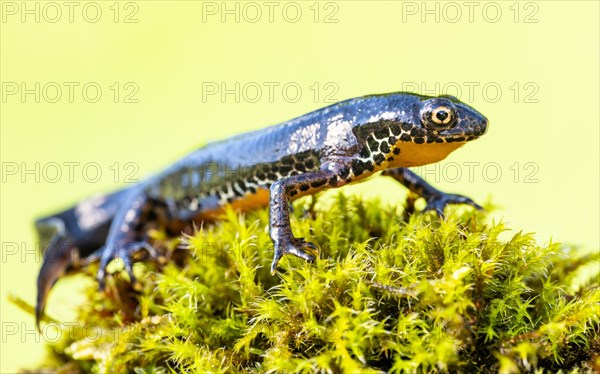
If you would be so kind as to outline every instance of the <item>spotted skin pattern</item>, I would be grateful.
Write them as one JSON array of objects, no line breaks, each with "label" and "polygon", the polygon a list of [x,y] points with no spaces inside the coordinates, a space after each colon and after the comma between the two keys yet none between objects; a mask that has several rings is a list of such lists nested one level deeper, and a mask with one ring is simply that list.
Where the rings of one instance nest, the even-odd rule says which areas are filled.
[{"label": "spotted skin pattern", "polygon": [[42,318],[47,296],[53,284],[61,277],[93,261],[100,260],[100,266],[97,278],[102,288],[106,274],[106,267],[113,259],[122,258],[132,280],[131,261],[133,254],[142,249],[154,256],[154,250],[145,239],[149,228],[161,228],[175,236],[190,222],[199,223],[216,219],[228,204],[241,212],[267,205],[270,209],[270,235],[275,249],[271,270],[275,271],[279,261],[285,254],[291,254],[309,261],[314,260],[315,245],[294,236],[290,225],[289,208],[292,200],[330,188],[336,188],[361,180],[379,172],[391,177],[426,199],[427,209],[442,213],[447,204],[464,203],[481,208],[467,197],[440,192],[406,168],[438,162],[467,142],[482,136],[487,130],[487,119],[473,108],[450,96],[431,97],[408,93],[396,93],[358,97],[326,107],[272,127],[236,136],[227,140],[208,144],[178,161],[163,171],[133,186],[111,194],[86,200],[66,211],[38,220],[36,224],[44,250],[44,262],[38,277],[37,322]]}]

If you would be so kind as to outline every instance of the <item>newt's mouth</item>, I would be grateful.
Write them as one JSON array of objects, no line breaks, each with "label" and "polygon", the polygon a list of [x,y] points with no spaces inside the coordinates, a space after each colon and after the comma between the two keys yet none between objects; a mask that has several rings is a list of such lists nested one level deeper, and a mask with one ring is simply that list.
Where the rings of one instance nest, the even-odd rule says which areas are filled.
[{"label": "newt's mouth", "polygon": [[479,135],[468,135],[464,134],[466,135],[460,136],[447,137],[443,138],[447,143],[460,142],[465,142],[477,139],[481,136]]},{"label": "newt's mouth", "polygon": [[444,139],[444,141],[449,143],[456,142],[464,142],[473,140],[477,139],[483,135],[487,132],[487,121],[480,124],[471,125],[465,128],[456,128],[444,131],[438,134],[440,138]]}]

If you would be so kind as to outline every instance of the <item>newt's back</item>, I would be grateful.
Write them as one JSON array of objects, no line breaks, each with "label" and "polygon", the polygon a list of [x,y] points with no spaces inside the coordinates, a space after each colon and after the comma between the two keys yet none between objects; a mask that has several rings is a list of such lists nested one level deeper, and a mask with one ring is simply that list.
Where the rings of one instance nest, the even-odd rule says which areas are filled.
[{"label": "newt's back", "polygon": [[278,125],[236,136],[227,140],[211,143],[180,160],[155,178],[147,186],[150,196],[170,200],[171,204],[187,218],[201,210],[211,210],[262,189],[268,189],[271,184],[283,178],[318,170],[324,161],[350,161],[356,158],[361,146],[362,127],[385,120],[405,120],[408,124],[414,120],[415,103],[423,97],[411,94],[393,93],[393,94],[365,96],[348,100],[320,109]]}]

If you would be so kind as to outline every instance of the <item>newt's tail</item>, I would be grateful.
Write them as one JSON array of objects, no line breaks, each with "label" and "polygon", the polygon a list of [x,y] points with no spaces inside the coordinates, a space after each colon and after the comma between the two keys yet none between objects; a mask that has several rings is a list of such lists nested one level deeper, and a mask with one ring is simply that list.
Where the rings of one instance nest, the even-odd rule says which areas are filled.
[{"label": "newt's tail", "polygon": [[43,255],[43,262],[37,280],[37,296],[35,312],[36,316],[36,324],[39,330],[39,324],[43,316],[47,298],[54,284],[63,276],[74,273],[86,264],[95,260],[95,251],[104,245],[110,226],[116,212],[123,202],[129,190],[125,189],[112,194],[90,198],[69,209],[48,217],[37,220],[35,225]]},{"label": "newt's tail", "polygon": [[57,280],[69,272],[78,261],[80,254],[78,249],[71,240],[62,235],[56,235],[47,247],[44,253],[43,263],[37,279],[37,295],[35,311],[36,326],[40,331],[40,323],[44,313],[47,298],[53,286]]}]

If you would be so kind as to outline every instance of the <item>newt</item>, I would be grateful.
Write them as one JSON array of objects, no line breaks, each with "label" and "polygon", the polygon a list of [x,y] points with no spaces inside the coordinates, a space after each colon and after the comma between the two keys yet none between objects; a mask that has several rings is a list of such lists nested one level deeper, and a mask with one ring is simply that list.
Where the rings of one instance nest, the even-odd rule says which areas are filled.
[{"label": "newt", "polygon": [[35,224],[44,254],[44,259],[37,281],[36,322],[39,326],[50,290],[58,279],[93,261],[100,261],[97,279],[102,290],[107,273],[106,266],[119,257],[133,282],[132,255],[143,249],[152,256],[156,254],[147,237],[148,228],[157,227],[176,235],[185,224],[215,220],[228,204],[239,212],[265,206],[269,207],[269,233],[274,246],[274,256],[270,270],[274,273],[281,258],[288,254],[313,262],[316,245],[294,236],[290,223],[290,203],[297,198],[356,182],[379,173],[394,179],[426,200],[426,211],[432,210],[441,215],[447,204],[466,204],[481,209],[472,199],[461,195],[445,193],[433,187],[408,168],[438,162],[463,145],[486,134],[489,121],[475,109],[451,96],[434,97],[402,92],[353,98],[331,105],[277,125],[208,144],[184,157],[163,171],[116,192],[87,199],[65,211],[37,220]]}]

